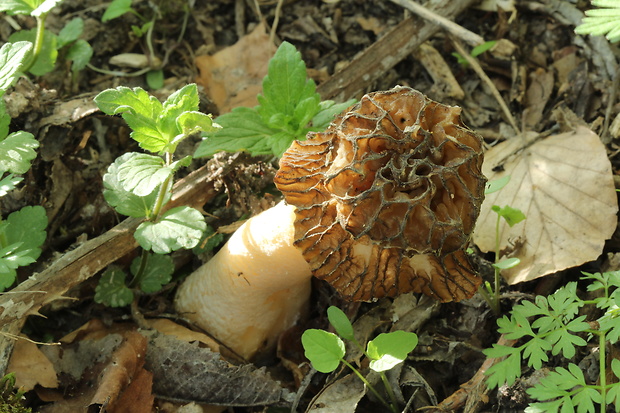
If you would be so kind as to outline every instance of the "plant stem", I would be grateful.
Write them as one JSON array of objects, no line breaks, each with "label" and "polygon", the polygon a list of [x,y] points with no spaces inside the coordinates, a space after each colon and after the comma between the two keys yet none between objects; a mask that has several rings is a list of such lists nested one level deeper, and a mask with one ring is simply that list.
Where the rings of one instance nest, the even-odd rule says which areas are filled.
[{"label": "plant stem", "polygon": [[393,413],[397,413],[396,407],[388,403],[377,391],[359,371],[352,365],[345,360],[341,359],[342,362],[353,371],[375,396],[382,404],[389,408]]},{"label": "plant stem", "polygon": [[[170,184],[174,175],[171,173],[161,185],[159,189],[157,197],[155,202],[151,216],[150,215],[149,220],[154,221],[158,218],[164,203],[166,197],[166,193],[170,190]],[[165,165],[167,166],[172,163],[172,154],[167,152],[165,155]]]},{"label": "plant stem", "polygon": [[383,383],[387,393],[390,399],[392,405],[394,408],[399,405],[398,404],[396,397],[390,384],[385,374],[385,372],[381,371],[383,372],[379,372],[379,374]]},{"label": "plant stem", "polygon": [[605,355],[606,351],[606,335],[604,331],[599,331],[599,378],[601,389],[602,402],[600,408],[601,413],[606,413],[606,386],[607,388],[606,379],[606,359]]},{"label": "plant stem", "polygon": [[145,271],[148,258],[148,251],[143,249],[142,249],[140,265],[134,277],[130,283],[129,282],[129,287],[133,289],[139,286],[144,276]]},{"label": "plant stem", "polygon": [[[500,315],[500,302],[499,298],[500,288],[500,270],[496,267],[494,267],[494,280],[495,286],[494,290],[492,308],[496,315]],[[495,233],[495,263],[499,262],[500,256],[500,232],[499,232],[501,216],[498,213],[496,224]]]},{"label": "plant stem", "polygon": [[41,51],[44,40],[45,24],[45,20],[48,13],[44,13],[36,17],[37,25],[37,29],[35,38],[35,42],[33,48],[31,57],[28,63],[24,66],[23,71],[24,73],[29,71],[34,64],[36,60]]}]

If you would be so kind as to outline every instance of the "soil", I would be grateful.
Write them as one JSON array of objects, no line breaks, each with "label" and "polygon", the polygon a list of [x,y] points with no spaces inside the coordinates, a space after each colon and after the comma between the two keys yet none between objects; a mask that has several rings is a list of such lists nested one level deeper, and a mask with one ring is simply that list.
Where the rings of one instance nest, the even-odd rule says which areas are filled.
[{"label": "soil", "polygon": [[[19,270],[19,282],[49,267],[84,243],[107,233],[123,220],[102,198],[102,178],[109,164],[123,153],[139,150],[122,118],[101,114],[91,100],[102,90],[119,86],[143,87],[160,99],[201,77],[195,57],[220,51],[235,44],[263,21],[271,28],[279,14],[274,42],[289,41],[300,51],[310,74],[321,87],[411,15],[396,3],[347,0],[285,0],[280,12],[275,1],[227,0],[197,1],[163,0],[134,2],[133,7],[146,17],[159,10],[153,34],[155,54],[163,59],[165,84],[160,90],[150,90],[143,76],[116,76],[85,69],[72,79],[70,65],[61,53],[54,71],[41,77],[22,77],[5,98],[12,120],[11,131],[23,130],[34,134],[40,142],[39,154],[19,188],[0,199],[2,217],[27,205],[44,205],[49,219],[48,233],[39,262]],[[443,69],[452,73],[463,91],[461,97],[437,78],[438,73],[422,64],[417,48],[400,57],[401,51],[386,45],[388,55],[399,56],[377,76],[369,72],[366,80],[344,98],[361,98],[362,94],[399,85],[411,86],[436,101],[463,107],[463,122],[481,134],[488,148],[509,138],[515,131],[493,95],[492,87],[498,90],[519,127],[542,134],[560,124],[559,112],[601,135],[617,183],[619,130],[615,125],[603,132],[618,51],[606,43],[574,35],[574,21],[588,5],[581,1],[520,1],[513,10],[486,10],[466,5],[453,21],[487,40],[505,40],[509,45],[507,54],[485,52],[476,58],[494,86],[485,83],[473,69],[456,61],[453,39],[443,30],[436,31],[427,42],[444,58]],[[343,405],[312,401],[349,373],[342,369],[331,375],[311,374],[298,342],[301,332],[308,328],[328,328],[325,312],[330,304],[342,307],[361,330],[372,336],[399,326],[420,336],[418,347],[390,378],[401,390],[408,412],[445,401],[474,376],[485,360],[481,350],[499,341],[495,316],[480,296],[457,303],[440,304],[419,295],[370,303],[344,303],[325,283],[315,282],[311,310],[304,323],[281,339],[279,353],[260,361],[283,388],[299,394],[295,411],[383,411],[374,398],[358,389],[359,403],[345,400]],[[55,342],[88,323],[89,329],[123,335],[116,325],[136,326],[136,312],[151,320],[160,318],[178,321],[172,303],[177,282],[207,258],[176,252],[174,282],[159,293],[140,298],[133,312],[128,308],[108,308],[92,300],[100,273],[78,282],[77,275],[69,275],[71,289],[65,293],[57,284],[53,287],[71,300],[44,301],[40,311],[46,318],[34,315],[22,320],[18,329],[33,340]],[[201,206],[211,226],[223,229],[279,201],[272,181],[278,162],[272,157],[251,157],[246,154],[221,154],[209,160],[195,159],[189,170],[178,175],[179,180],[206,164],[209,171],[209,196]],[[130,28],[141,23],[132,13],[106,23],[100,21],[106,5],[94,0],[65,0],[48,15],[47,28],[56,33],[70,20],[79,16],[86,22],[83,37],[93,46],[93,67],[119,71],[109,63],[111,57],[124,53],[145,53],[146,45]],[[578,280],[582,271],[593,272],[618,268],[609,257],[620,251],[616,236],[607,241],[598,258],[535,280],[504,287],[502,310],[507,311],[518,301],[539,294],[546,295],[570,281]],[[468,390],[471,405],[456,405],[456,411],[522,411],[530,401],[524,389],[533,381],[531,369],[524,367],[523,379],[510,388],[488,391],[481,384]],[[204,395],[192,393],[170,398],[154,390],[153,411],[218,411]],[[75,387],[60,387],[53,397],[40,384],[26,393],[27,403],[37,411],[73,411],[49,408],[70,399]],[[235,412],[290,411],[293,395],[276,401],[236,404],[234,395],[220,404]],[[33,17],[0,15],[0,43],[6,42],[16,27],[35,27]],[[218,116],[220,111],[205,89],[201,87],[201,111]],[[118,266],[127,267],[136,252],[110,252]],[[494,254],[477,252],[478,266],[485,277]],[[200,138],[184,142],[181,153],[192,154]],[[549,89],[534,99],[530,86],[538,82]],[[153,389],[162,389],[161,381],[169,380],[165,372],[153,377]],[[593,357],[589,348],[574,357],[578,363]],[[614,103],[607,117],[613,120],[620,111],[619,103]],[[238,393],[258,393],[251,383]],[[9,343],[2,366],[6,369],[11,348]],[[208,393],[195,383],[187,383],[198,392]],[[396,311],[403,317],[398,325],[392,317]],[[344,399],[344,390],[330,390]],[[549,368],[564,362],[552,359]],[[551,72],[551,82],[541,80]],[[93,328],[94,319],[102,325]]]}]

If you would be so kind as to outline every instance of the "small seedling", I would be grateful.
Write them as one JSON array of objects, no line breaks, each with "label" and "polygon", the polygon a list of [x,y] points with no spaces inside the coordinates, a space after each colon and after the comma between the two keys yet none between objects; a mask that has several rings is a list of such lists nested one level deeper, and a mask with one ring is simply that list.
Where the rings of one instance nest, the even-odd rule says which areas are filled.
[{"label": "small seedling", "polygon": [[[577,348],[589,345],[599,345],[599,374],[597,383],[587,383],[582,370],[570,361],[566,367],[558,367],[526,392],[538,402],[530,405],[525,412],[596,412],[595,405],[599,405],[599,412],[604,413],[608,405],[613,405],[620,412],[620,361],[614,358],[608,365],[607,354],[620,337],[620,271],[601,273],[583,273],[582,280],[590,281],[587,291],[597,292],[598,297],[591,300],[581,300],[577,295],[577,283],[571,282],[548,297],[537,296],[535,302],[525,301],[513,307],[509,315],[497,320],[499,331],[509,340],[519,340],[520,345],[514,347],[494,344],[492,348],[483,351],[486,356],[492,358],[502,358],[502,360],[487,370],[487,387],[492,388],[504,385],[511,386],[522,373],[522,361],[526,361],[530,368],[538,370],[549,360],[549,354],[569,360],[575,356]],[[581,309],[587,305],[594,306],[605,313],[595,320],[588,320]]]},{"label": "small seedling", "polygon": [[259,105],[253,108],[239,107],[226,114],[219,116],[216,120],[223,128],[208,134],[195,153],[196,157],[210,156],[219,151],[237,152],[246,151],[254,155],[273,155],[280,157],[294,140],[303,140],[309,131],[320,131],[325,129],[333,119],[334,116],[353,104],[354,100],[338,104],[331,101],[321,101],[320,95],[316,91],[316,86],[313,80],[307,78],[306,67],[299,53],[291,43],[283,42],[269,63],[267,76],[263,79],[263,94],[258,96]]},{"label": "small seedling", "polygon": [[209,116],[198,111],[199,100],[196,84],[190,84],[172,94],[163,104],[141,88],[130,89],[126,87],[105,90],[95,97],[95,102],[102,111],[109,115],[121,114],[132,130],[131,137],[136,140],[141,148],[154,154],[131,152],[123,155],[110,165],[103,179],[105,200],[120,214],[145,220],[135,230],[135,238],[143,249],[142,255],[133,262],[131,267],[132,281],[127,284],[125,274],[119,269],[112,267],[105,272],[96,290],[95,301],[112,306],[123,306],[132,302],[135,290],[139,289],[146,294],[159,291],[163,285],[170,281],[174,269],[170,257],[156,254],[167,254],[182,248],[190,249],[196,247],[204,237],[207,227],[201,213],[196,209],[186,206],[180,206],[164,211],[165,204],[170,200],[174,173],[180,168],[189,165],[191,156],[173,162],[173,157],[179,143],[191,135],[210,130],[216,127]]},{"label": "small seedling", "polygon": [[[491,49],[498,41],[487,41],[475,47],[471,50],[470,55],[474,58]],[[462,56],[458,53],[455,52],[451,54],[457,59],[458,64],[465,68],[469,67],[469,62]]]},{"label": "small seedling", "polygon": [[[512,227],[527,218],[519,209],[508,206],[501,207],[494,204],[491,208],[497,215],[495,230],[495,261],[492,265],[494,269],[494,287],[488,281],[478,289],[496,315],[501,314],[500,305],[500,271],[512,268],[516,266],[520,263],[520,259],[515,257],[500,260],[500,234],[499,230],[502,217],[510,227]],[[488,183],[484,194],[489,194],[500,190],[510,182],[510,174],[497,180]]]},{"label": "small seedling", "polygon": [[[302,344],[305,350],[305,354],[317,371],[324,373],[329,373],[335,370],[342,363],[351,369],[377,398],[380,402],[393,412],[397,412],[398,402],[384,372],[389,370],[406,359],[407,355],[417,346],[418,339],[415,333],[400,331],[379,334],[376,338],[368,342],[366,349],[355,339],[353,327],[345,314],[338,307],[330,306],[327,311],[329,321],[336,331],[338,335],[323,330],[315,329],[306,330],[302,336]],[[370,361],[369,367],[379,374],[390,399],[389,404],[358,370],[344,358],[345,354],[345,345],[342,338],[353,342],[366,356]]]},{"label": "small seedling", "polygon": [[[31,162],[36,156],[35,150],[40,145],[31,133],[20,131],[9,134],[9,126],[11,119],[5,108],[3,96],[7,89],[13,85],[21,71],[25,61],[33,46],[30,42],[5,43],[0,50],[0,196],[4,196],[18,185],[23,179],[17,175],[26,173],[31,168]],[[47,216],[44,208],[40,206],[28,206],[12,213],[4,220],[0,217],[0,292],[14,284],[17,274],[16,269],[21,266],[26,266],[36,261],[42,252],[40,248],[46,237]]]},{"label": "small seedling", "polygon": [[84,69],[92,56],[93,52],[91,47],[86,41],[78,38],[82,34],[84,22],[81,18],[74,18],[56,35],[45,28],[46,18],[51,9],[63,0],[33,0],[29,1],[16,1],[0,2],[0,12],[5,12],[10,15],[24,14],[36,17],[37,27],[30,30],[21,30],[12,34],[9,38],[9,42],[27,41],[33,44],[32,52],[29,56],[24,68],[24,72],[29,72],[36,76],[41,76],[54,70],[59,50],[66,49],[66,58],[72,62],[72,70],[74,78],[80,70]]},{"label": "small seedling", "polygon": [[32,408],[24,407],[22,403],[24,398],[24,391],[14,391],[16,381],[14,373],[9,373],[0,380],[0,412],[5,413],[30,413]]}]

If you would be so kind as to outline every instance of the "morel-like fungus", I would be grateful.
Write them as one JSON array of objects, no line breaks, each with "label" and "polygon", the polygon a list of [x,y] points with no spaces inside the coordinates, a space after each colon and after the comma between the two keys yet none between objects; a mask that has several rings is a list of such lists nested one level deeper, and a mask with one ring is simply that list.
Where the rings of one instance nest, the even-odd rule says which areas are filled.
[{"label": "morel-like fungus", "polygon": [[338,117],[324,133],[310,133],[307,140],[295,142],[283,156],[275,182],[287,201],[248,220],[213,258],[190,275],[180,288],[175,303],[178,311],[247,359],[273,347],[280,333],[294,324],[308,304],[311,274],[327,281],[347,299],[367,301],[408,292],[422,292],[443,301],[456,301],[473,296],[481,281],[472,268],[464,251],[474,226],[484,194],[485,179],[481,172],[482,158],[481,139],[460,122],[460,108],[442,105],[407,87],[397,87],[389,91],[366,94],[359,103]]},{"label": "morel-like fungus", "polygon": [[344,297],[350,300],[363,301],[414,291],[423,293],[443,301],[456,301],[473,296],[481,281],[473,270],[464,251],[474,227],[484,195],[485,179],[481,171],[483,158],[480,138],[460,122],[460,108],[443,105],[428,99],[419,92],[405,87],[398,87],[389,91],[367,94],[358,104],[335,120],[326,132],[310,134],[307,140],[294,142],[281,159],[275,182],[288,204],[296,206],[295,244],[302,252],[315,277],[328,281]]}]

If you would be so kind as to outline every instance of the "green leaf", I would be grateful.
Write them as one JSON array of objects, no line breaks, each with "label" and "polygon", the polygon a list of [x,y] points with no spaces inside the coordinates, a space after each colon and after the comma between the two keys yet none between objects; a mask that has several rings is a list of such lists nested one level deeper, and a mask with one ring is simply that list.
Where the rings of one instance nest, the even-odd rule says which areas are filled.
[{"label": "green leaf", "polygon": [[156,70],[152,70],[146,73],[146,80],[147,84],[151,89],[156,90],[163,88],[164,84],[164,74],[162,69],[158,69]]},{"label": "green leaf", "polygon": [[10,135],[0,142],[0,171],[6,171],[17,174],[22,174],[26,172],[30,169],[30,162],[36,157],[36,153],[34,149],[38,148],[39,143],[30,132],[18,131]]},{"label": "green leaf", "polygon": [[138,87],[131,89],[122,86],[115,89],[107,89],[97,95],[94,99],[98,107],[105,113],[109,115],[122,114],[122,116],[132,130],[131,137],[139,143],[140,147],[151,152],[159,152],[168,144],[170,140],[176,133],[171,136],[164,136],[158,126],[158,120],[163,111],[163,105],[154,97],[149,95],[145,90]]},{"label": "green leaf", "polygon": [[306,68],[300,54],[293,45],[287,42],[283,42],[269,63],[267,76],[263,80],[263,94],[257,97],[260,104],[258,111],[265,123],[269,124],[269,120],[273,115],[280,114],[292,119],[296,108],[302,101],[315,95],[316,87],[313,80],[307,79]]},{"label": "green leaf", "polygon": [[[125,189],[123,185],[118,179],[119,169],[125,162],[129,161],[134,157],[141,154],[131,152],[118,157],[109,167],[103,178],[104,189],[103,193],[105,200],[120,214],[137,218],[150,217],[155,202],[157,198],[158,189],[154,189],[151,193],[143,197]],[[171,197],[167,191],[166,203]]]},{"label": "green leaf", "polygon": [[147,154],[137,153],[118,166],[117,178],[121,184],[124,190],[132,192],[136,195],[143,197],[150,194],[163,183],[166,179],[172,175],[173,169],[164,165],[164,161],[161,157]]},{"label": "green leaf", "polygon": [[549,359],[547,352],[552,351],[552,344],[545,340],[538,337],[534,337],[523,346],[523,358],[528,359],[528,365],[533,368],[537,370],[541,368],[543,362],[547,362]]},{"label": "green leaf", "polygon": [[89,43],[82,39],[78,39],[75,43],[71,45],[66,56],[67,60],[73,61],[72,62],[71,70],[75,73],[80,71],[84,69],[89,62],[93,54],[93,50]]},{"label": "green leaf", "polygon": [[3,0],[0,4],[0,12],[5,12],[10,15],[23,14],[30,15],[44,0]]},{"label": "green leaf", "polygon": [[345,354],[345,346],[343,341],[336,335],[322,330],[314,329],[308,329],[302,335],[301,341],[305,351],[305,355],[311,362],[313,367],[318,371],[324,373],[328,373],[334,371],[339,365]]},{"label": "green leaf", "polygon": [[[174,269],[174,263],[170,255],[150,254],[146,254],[146,264],[143,273],[140,277],[140,289],[147,294],[151,294],[160,291],[163,286],[170,282]],[[142,257],[136,257],[131,264],[130,270],[133,275],[137,277],[141,262]]]},{"label": "green leaf", "polygon": [[312,130],[321,131],[327,128],[337,115],[348,109],[356,103],[356,99],[352,99],[345,102],[336,104],[334,101],[329,100],[320,102],[318,113],[312,118]]},{"label": "green leaf", "polygon": [[102,17],[101,21],[106,22],[112,19],[119,17],[124,14],[133,10],[131,6],[132,0],[113,0],[109,5]]},{"label": "green leaf", "polygon": [[84,22],[82,18],[76,17],[64,26],[58,34],[57,43],[57,47],[61,48],[66,45],[77,40],[83,32]]},{"label": "green leaf", "polygon": [[15,188],[17,184],[23,180],[23,178],[21,177],[17,177],[11,174],[9,174],[1,179],[0,180],[0,197],[5,195],[11,190]]},{"label": "green leaf", "polygon": [[496,192],[500,190],[507,185],[511,178],[510,174],[503,177],[495,180],[489,181],[486,183],[485,194],[486,195]]},{"label": "green leaf", "polygon": [[582,20],[582,24],[575,28],[575,33],[580,34],[588,34],[596,36],[601,35],[605,35],[608,40],[613,43],[620,40],[620,24],[617,22],[620,15],[620,5],[615,1],[608,1],[600,0],[598,1],[591,1],[593,5],[600,7],[599,9],[592,9],[585,12],[586,16]]},{"label": "green leaf", "polygon": [[266,141],[270,148],[270,152],[276,156],[281,157],[284,152],[290,147],[292,142],[295,140],[296,136],[291,134],[286,131],[281,131],[268,136]]},{"label": "green leaf", "polygon": [[508,258],[492,264],[492,266],[501,270],[512,268],[516,266],[520,263],[520,259],[515,257],[511,258]]},{"label": "green leaf", "polygon": [[[18,77],[21,69],[27,57],[32,50],[33,44],[28,41],[18,41],[11,43],[5,43],[0,49],[0,97],[12,86]],[[4,103],[2,107],[2,112],[4,112]]]},{"label": "green leaf", "polygon": [[497,207],[499,206],[493,205],[492,210],[499,214],[508,224],[511,227],[520,222],[527,218],[523,213],[523,212],[518,209],[509,206],[505,206],[502,208]]},{"label": "green leaf", "polygon": [[351,323],[345,313],[339,308],[334,306],[330,306],[327,310],[327,314],[329,322],[335,329],[338,335],[347,340],[355,340],[353,327]]},{"label": "green leaf", "polygon": [[[28,71],[35,76],[41,76],[54,70],[58,52],[56,45],[57,45],[57,36],[49,31],[45,30],[41,49],[36,59]],[[36,29],[32,29],[30,30],[23,30],[13,33],[9,38],[9,42],[14,43],[22,41],[26,41],[34,44],[36,36]],[[32,56],[32,50],[28,55],[28,57]]]},{"label": "green leaf", "polygon": [[183,248],[191,249],[198,244],[206,227],[204,219],[201,213],[195,209],[185,206],[180,206],[166,211],[161,217],[158,222],[144,222],[138,226],[135,232],[135,237],[138,242],[144,249],[153,251],[158,254],[165,254]]},{"label": "green leaf", "polygon": [[231,112],[218,117],[216,121],[222,128],[212,132],[207,132],[207,138],[203,140],[193,156],[196,157],[202,157],[211,156],[220,151],[236,152],[241,151],[248,151],[252,156],[272,154],[271,148],[267,142],[267,138],[279,131],[270,128],[265,125],[255,108],[237,107]]},{"label": "green leaf", "polygon": [[133,300],[133,293],[125,284],[125,274],[121,269],[114,267],[109,267],[102,276],[95,290],[95,294],[94,298],[95,302],[104,304],[111,307],[121,307],[129,305]]},{"label": "green leaf", "polygon": [[207,225],[202,238],[200,241],[192,250],[196,255],[211,251],[216,247],[224,241],[224,235],[215,231],[211,226]]},{"label": "green leaf", "polygon": [[[11,117],[6,111],[4,99],[1,99],[4,91],[0,89],[0,142],[4,140],[7,136],[9,132],[9,126],[11,121]],[[0,173],[4,172],[0,170]]]},{"label": "green leaf", "polygon": [[187,136],[201,132],[208,132],[214,130],[213,120],[211,116],[197,111],[185,111],[176,118],[177,125],[184,135]]},{"label": "green leaf", "polygon": [[498,42],[496,41],[488,41],[474,47],[471,51],[470,54],[472,57],[476,57],[485,52],[491,49]]},{"label": "green leaf", "polygon": [[415,348],[418,342],[418,338],[416,334],[399,330],[388,333],[379,334],[376,338],[368,342],[367,347],[367,354],[371,360],[370,364],[370,368],[376,372],[380,372],[388,370],[392,368],[406,359],[408,354]]},{"label": "green leaf", "polygon": [[[511,348],[512,350],[507,358],[491,366],[485,373],[487,376],[487,385],[489,389],[492,389],[504,385],[511,386],[521,374],[521,359],[519,349]],[[489,350],[495,350],[496,344],[493,344],[494,349],[487,349],[483,351],[487,356],[492,357],[487,354]]]},{"label": "green leaf", "polygon": [[[613,404],[616,408],[616,412],[620,406],[620,382],[616,382],[608,386],[606,397],[606,402],[608,406]],[[617,359],[612,359],[612,370],[614,362],[620,363]],[[616,377],[620,377],[616,372],[619,365],[614,370],[614,374],[616,374]]]},{"label": "green leaf", "polygon": [[48,13],[54,7],[61,2],[63,1],[61,0],[44,0],[43,2],[37,1],[40,3],[38,7],[30,13],[33,16],[38,17]]}]

